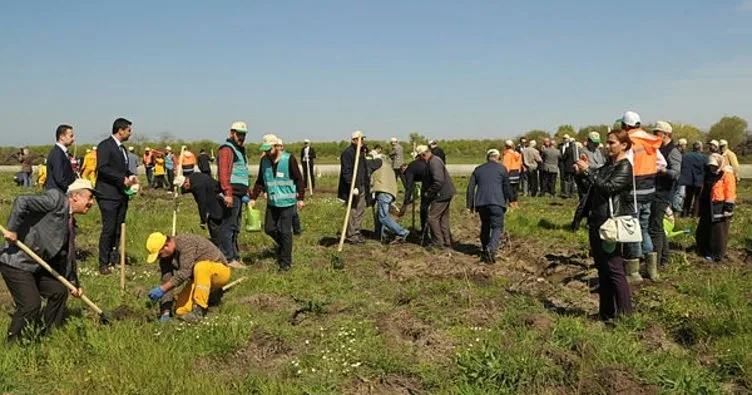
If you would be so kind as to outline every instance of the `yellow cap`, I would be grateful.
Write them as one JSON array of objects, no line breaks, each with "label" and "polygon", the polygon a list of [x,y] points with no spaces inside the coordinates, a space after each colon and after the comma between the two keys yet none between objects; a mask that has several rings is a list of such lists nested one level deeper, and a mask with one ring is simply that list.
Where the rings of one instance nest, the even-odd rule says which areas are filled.
[{"label": "yellow cap", "polygon": [[149,254],[147,258],[147,263],[152,263],[156,261],[159,253],[163,246],[164,246],[167,239],[167,236],[159,232],[154,232],[148,236],[146,244],[146,249]]}]

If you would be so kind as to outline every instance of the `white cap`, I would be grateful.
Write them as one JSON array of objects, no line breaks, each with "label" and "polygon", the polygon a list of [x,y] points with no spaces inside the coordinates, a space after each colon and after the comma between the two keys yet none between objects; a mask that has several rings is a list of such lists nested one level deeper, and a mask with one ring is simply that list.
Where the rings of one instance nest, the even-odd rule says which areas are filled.
[{"label": "white cap", "polygon": [[134,152],[134,148],[133,146],[129,146],[128,149],[129,152]]},{"label": "white cap", "polygon": [[428,144],[429,146],[433,145],[437,145],[437,141],[435,140],[430,140]]},{"label": "white cap", "polygon": [[505,142],[505,146],[508,147],[514,147],[514,142],[511,140],[506,140]]},{"label": "white cap", "polygon": [[656,124],[655,128],[652,130],[657,131],[661,131],[670,134],[672,133],[672,127],[668,122],[662,121],[657,121]]},{"label": "white cap", "polygon": [[170,151],[172,150],[170,146],[166,146],[165,150]]},{"label": "white cap", "polygon": [[395,143],[399,141],[398,140],[396,137],[392,137],[390,140],[391,143]]},{"label": "white cap", "polygon": [[68,186],[68,192],[87,189],[93,192],[94,192],[94,188],[90,180],[82,178],[78,178],[72,183]]},{"label": "white cap", "polygon": [[681,145],[687,145],[688,143],[687,139],[683,138],[681,138],[678,140],[678,144]]},{"label": "white cap", "polygon": [[97,150],[98,149],[97,146],[93,146],[92,149],[93,150]]},{"label": "white cap", "polygon": [[530,140],[529,145],[529,147],[534,148],[537,144],[536,140]]},{"label": "white cap", "polygon": [[245,122],[239,121],[235,121],[237,122],[232,123],[230,130],[231,130],[242,133],[247,133],[247,126]]},{"label": "white cap", "polygon": [[498,149],[492,148],[487,151],[487,158],[489,157],[496,156],[500,156],[500,153]]},{"label": "white cap", "polygon": [[284,145],[283,140],[279,138],[278,137],[276,145]]},{"label": "white cap", "polygon": [[635,126],[638,124],[636,123],[641,123],[640,116],[635,112],[632,111],[628,111],[624,113],[624,115],[618,120],[625,124],[629,126]]},{"label": "white cap", "polygon": [[425,152],[429,151],[429,150],[428,146],[424,145],[419,145],[415,148],[415,152],[416,156],[423,154]]},{"label": "white cap", "polygon": [[717,148],[720,145],[718,141],[716,140],[711,140],[709,144],[712,145],[716,146]]},{"label": "white cap", "polygon": [[728,144],[727,140],[723,139],[722,138],[719,142],[719,146],[723,147],[724,146],[728,146]]},{"label": "white cap", "polygon": [[304,143],[309,143],[312,142],[308,139],[304,139]]},{"label": "white cap", "polygon": [[149,147],[145,147],[145,151],[150,151],[150,148]]},{"label": "white cap", "polygon": [[351,139],[364,138],[365,138],[365,136],[363,132],[359,130],[355,130],[351,135]]}]

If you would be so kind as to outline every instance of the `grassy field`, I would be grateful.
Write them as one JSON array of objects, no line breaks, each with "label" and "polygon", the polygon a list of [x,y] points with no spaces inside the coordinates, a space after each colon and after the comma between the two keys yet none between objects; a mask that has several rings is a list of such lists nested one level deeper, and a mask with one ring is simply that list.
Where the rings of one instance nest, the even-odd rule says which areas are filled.
[{"label": "grassy field", "polygon": [[[122,393],[145,394],[188,393],[382,393],[532,393],[536,394],[677,393],[750,393],[752,383],[752,266],[745,265],[742,247],[752,224],[749,202],[752,197],[752,186],[744,184],[732,232],[730,259],[722,264],[709,264],[684,251],[693,244],[692,236],[675,238],[676,248],[660,282],[646,282],[634,288],[635,315],[608,326],[594,319],[598,298],[588,290],[596,274],[587,255],[586,229],[574,234],[564,229],[574,209],[572,200],[522,199],[521,208],[507,215],[503,260],[493,266],[478,263],[478,219],[464,212],[464,197],[457,197],[452,208],[452,226],[457,252],[433,255],[415,244],[392,247],[369,241],[365,246],[347,246],[340,257],[345,269],[334,270],[336,232],[341,228],[345,210],[332,194],[318,193],[301,213],[305,233],[295,239],[293,271],[278,275],[271,253],[272,241],[262,233],[241,233],[242,254],[250,268],[232,273],[234,278],[247,274],[249,280],[228,292],[203,322],[192,327],[174,320],[164,324],[154,320],[158,312],[146,302],[148,290],[158,282],[158,267],[145,263],[144,239],[152,231],[170,232],[172,202],[164,192],[147,191],[132,201],[127,220],[128,283],[125,295],[119,292],[117,275],[101,277],[96,270],[96,246],[101,221],[97,209],[80,219],[81,277],[86,294],[107,310],[126,305],[133,311],[105,327],[76,299],[69,301],[70,315],[66,326],[36,343],[0,347],[0,393]],[[194,201],[189,194],[181,197],[178,231],[200,233]],[[20,192],[7,177],[0,183],[1,217],[6,220],[13,197]],[[12,302],[3,283],[0,287],[0,328],[8,325]],[[335,178],[322,178],[319,185],[334,190]],[[467,178],[456,178],[457,190],[464,190]],[[680,227],[695,226],[689,221],[681,221]],[[368,216],[365,226],[372,229],[372,218]]]}]

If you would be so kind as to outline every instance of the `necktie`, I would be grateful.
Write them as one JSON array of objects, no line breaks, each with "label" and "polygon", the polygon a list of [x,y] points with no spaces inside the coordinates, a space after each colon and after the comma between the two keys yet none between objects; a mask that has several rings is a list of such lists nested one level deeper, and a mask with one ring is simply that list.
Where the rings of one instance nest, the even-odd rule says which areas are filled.
[{"label": "necktie", "polygon": [[124,145],[120,145],[120,150],[122,151],[124,159],[127,168],[128,162],[128,156],[127,151]]}]

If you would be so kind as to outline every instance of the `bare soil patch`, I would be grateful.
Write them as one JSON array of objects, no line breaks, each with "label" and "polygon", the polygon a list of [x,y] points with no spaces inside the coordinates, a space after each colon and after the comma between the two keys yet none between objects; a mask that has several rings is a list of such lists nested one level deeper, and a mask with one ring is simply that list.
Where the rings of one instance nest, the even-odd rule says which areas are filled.
[{"label": "bare soil patch", "polygon": [[631,394],[656,394],[660,392],[657,387],[652,385],[645,385],[639,382],[636,376],[627,368],[615,366],[610,366],[599,369],[593,374],[586,377],[581,383],[580,392],[584,394]]},{"label": "bare soil patch", "polygon": [[404,394],[415,395],[424,393],[421,379],[415,376],[393,373],[382,377],[371,379],[362,378],[360,377],[353,381],[345,385],[342,389],[343,393],[348,394],[367,394],[382,395]]}]

